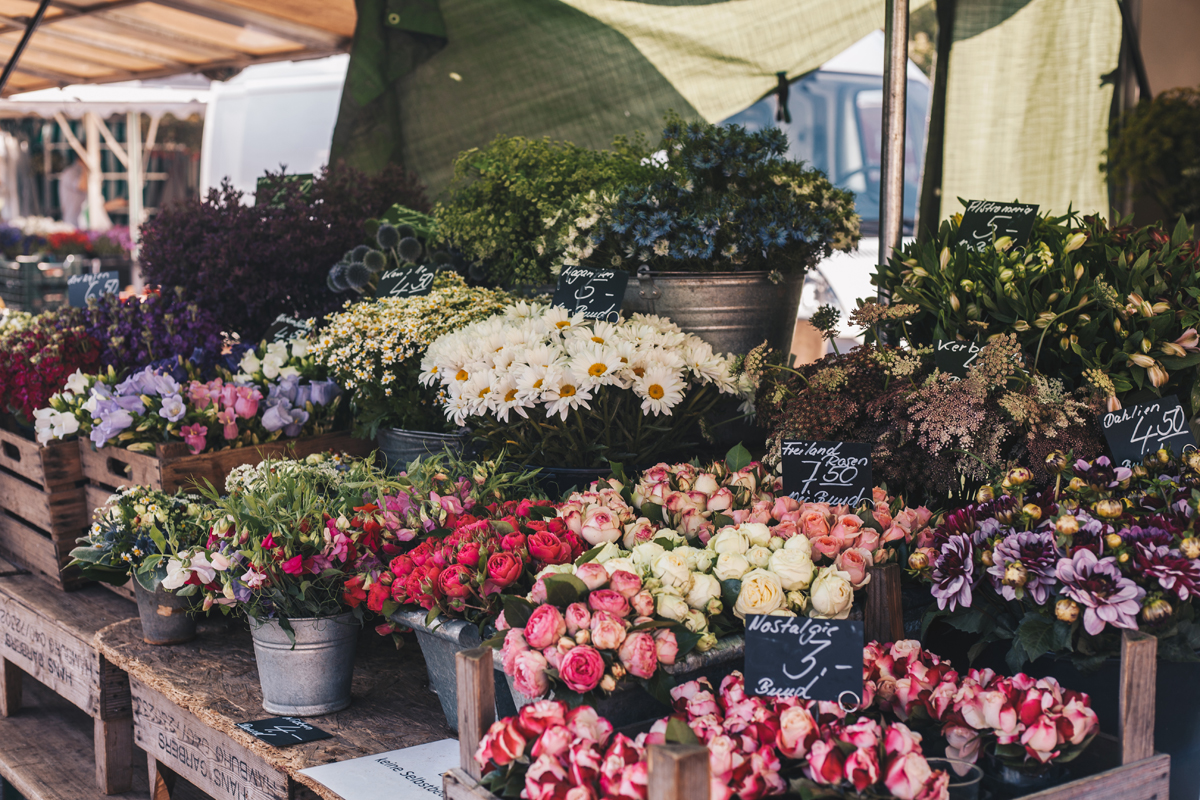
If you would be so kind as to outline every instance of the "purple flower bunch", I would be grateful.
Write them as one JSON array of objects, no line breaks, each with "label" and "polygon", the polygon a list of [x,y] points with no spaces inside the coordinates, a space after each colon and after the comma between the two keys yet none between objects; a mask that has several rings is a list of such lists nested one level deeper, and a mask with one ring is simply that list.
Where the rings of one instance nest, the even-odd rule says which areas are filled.
[{"label": "purple flower bunch", "polygon": [[1058,463],[1054,484],[1039,492],[1028,469],[1013,468],[996,487],[983,487],[975,503],[945,515],[933,535],[932,547],[920,548],[910,556],[910,571],[928,581],[938,606],[933,615],[956,614],[956,624],[982,633],[985,641],[1013,637],[1012,667],[1052,650],[1085,652],[1095,659],[1106,653],[1117,629],[1145,630],[1160,636],[1160,655],[1177,660],[1194,660],[1200,629],[1193,625],[1200,593],[1200,538],[1196,529],[1200,499],[1200,457],[1193,453],[1181,460],[1162,450],[1140,466],[1116,467],[1106,457],[1070,464],[1057,453]]},{"label": "purple flower bunch", "polygon": [[100,364],[120,371],[137,368],[156,361],[181,356],[187,358],[198,348],[220,353],[223,345],[222,325],[215,314],[197,302],[185,299],[182,290],[176,290],[119,299],[116,295],[105,295],[84,310],[84,330],[101,344]]}]

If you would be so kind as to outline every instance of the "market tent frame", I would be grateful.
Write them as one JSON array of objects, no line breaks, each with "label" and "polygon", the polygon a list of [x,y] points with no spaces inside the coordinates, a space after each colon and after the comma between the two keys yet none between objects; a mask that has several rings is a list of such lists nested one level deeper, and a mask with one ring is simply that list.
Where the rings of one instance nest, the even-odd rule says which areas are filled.
[{"label": "market tent frame", "polygon": [[[349,51],[356,20],[354,0],[56,0],[46,0],[45,10],[3,89],[3,95],[74,84],[120,82],[199,72],[211,78],[225,79],[251,64],[322,57]],[[0,61],[9,62],[43,4],[35,0],[0,0]]]}]

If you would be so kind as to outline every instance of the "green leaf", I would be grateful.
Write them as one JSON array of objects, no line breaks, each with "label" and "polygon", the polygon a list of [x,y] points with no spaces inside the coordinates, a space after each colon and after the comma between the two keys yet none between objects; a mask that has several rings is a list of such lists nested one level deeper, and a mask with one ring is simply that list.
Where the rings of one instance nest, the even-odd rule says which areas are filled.
[{"label": "green leaf", "polygon": [[677,544],[675,541],[667,538],[659,538],[652,540],[652,542],[664,548],[665,551],[672,551],[676,548]]},{"label": "green leaf", "polygon": [[654,503],[644,502],[640,510],[641,514],[652,522],[663,523],[664,521],[662,506]]},{"label": "green leaf", "polygon": [[712,520],[715,529],[719,530],[724,527],[733,525],[734,521],[733,518],[721,513],[714,513]]},{"label": "green leaf", "polygon": [[[588,588],[581,580],[573,575],[562,574],[546,575],[543,579],[546,590],[547,602],[555,606],[564,607],[578,601],[587,594]],[[512,622],[508,623],[514,626]]]},{"label": "green leaf", "polygon": [[1035,612],[1028,612],[1022,619],[1018,626],[1016,639],[1029,661],[1034,661],[1046,654],[1063,650],[1069,641],[1071,627],[1065,623],[1050,619]]},{"label": "green leaf", "polygon": [[725,608],[732,609],[736,603],[741,590],[742,582],[740,579],[728,579],[721,581],[722,593],[722,598]]},{"label": "green leaf", "polygon": [[612,473],[612,477],[624,484],[628,483],[628,480],[624,472],[623,463],[620,462],[608,461],[609,467]]},{"label": "green leaf", "polygon": [[733,471],[737,471],[743,469],[749,465],[753,460],[751,453],[739,442],[727,452],[725,459],[727,466]]},{"label": "green leaf", "polygon": [[524,628],[535,607],[532,603],[525,599],[514,595],[502,595],[503,611],[506,623],[512,628]]},{"label": "green leaf", "polygon": [[430,627],[440,614],[441,610],[439,606],[435,605],[429,611],[425,619],[424,623],[426,627]]},{"label": "green leaf", "polygon": [[493,636],[482,642],[481,646],[488,647],[495,649],[499,649],[502,647],[507,635],[507,630],[500,632]]},{"label": "green leaf", "polygon": [[685,721],[677,717],[671,717],[668,723],[664,736],[666,743],[693,745],[700,744],[699,740],[695,733]]},{"label": "green leaf", "polygon": [[673,681],[669,675],[662,669],[656,669],[651,677],[643,682],[644,687],[649,694],[664,705],[670,707],[673,701],[670,695],[670,689],[673,685]]},{"label": "green leaf", "polygon": [[602,549],[603,549],[604,545],[599,545],[586,551],[577,558],[574,563],[575,566],[580,566],[583,564],[592,562]]},{"label": "green leaf", "polygon": [[1192,238],[1192,231],[1191,227],[1187,225],[1186,219],[1182,214],[1175,227],[1171,236],[1171,243],[1172,247],[1178,247]]}]

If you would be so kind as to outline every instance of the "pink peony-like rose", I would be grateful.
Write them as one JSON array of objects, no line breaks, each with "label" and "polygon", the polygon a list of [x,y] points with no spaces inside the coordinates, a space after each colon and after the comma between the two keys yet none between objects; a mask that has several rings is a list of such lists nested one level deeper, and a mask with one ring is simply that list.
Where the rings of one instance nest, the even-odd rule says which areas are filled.
[{"label": "pink peony-like rose", "polygon": [[620,523],[614,515],[606,509],[601,508],[592,511],[585,516],[578,534],[593,547],[620,540],[623,533]]},{"label": "pink peony-like rose", "polygon": [[844,773],[844,757],[840,749],[835,745],[820,739],[813,741],[809,749],[808,760],[805,770],[809,778],[818,784],[827,785],[835,785],[841,781]]},{"label": "pink peony-like rose", "polygon": [[572,648],[563,656],[559,666],[560,677],[569,689],[575,692],[582,693],[590,691],[598,685],[605,672],[605,661],[594,647],[581,645]]},{"label": "pink peony-like rose", "polygon": [[575,576],[585,584],[589,591],[598,589],[606,585],[609,581],[609,576],[607,571],[602,564],[594,562],[590,562],[581,565],[575,568]]},{"label": "pink peony-like rose", "polygon": [[616,570],[609,578],[609,588],[616,592],[626,599],[631,599],[641,590],[642,584],[641,578],[636,574],[623,570]]},{"label": "pink peony-like rose", "polygon": [[588,596],[588,606],[593,612],[604,611],[623,618],[630,614],[630,602],[619,593],[611,589],[601,589],[591,592]]},{"label": "pink peony-like rose", "polygon": [[772,516],[777,521],[783,521],[798,522],[802,515],[803,511],[803,505],[798,501],[788,496],[781,496],[776,499],[772,509]]},{"label": "pink peony-like rose", "polygon": [[566,627],[567,633],[573,637],[580,630],[585,630],[589,628],[591,623],[591,614],[585,605],[576,601],[567,606],[565,616]]},{"label": "pink peony-like rose", "polygon": [[564,725],[555,725],[548,728],[537,738],[531,751],[531,755],[536,759],[544,755],[558,757],[567,752],[570,745],[574,738],[574,734]]},{"label": "pink peony-like rose", "polygon": [[529,600],[536,605],[546,604],[547,600],[547,589],[543,578],[538,578],[534,583],[529,596]]},{"label": "pink peony-like rose", "polygon": [[566,622],[561,613],[555,606],[547,604],[537,606],[530,616],[524,628],[524,636],[530,647],[536,649],[543,649],[557,642],[567,631]]},{"label": "pink peony-like rose", "polygon": [[851,586],[855,589],[861,588],[867,584],[869,580],[868,570],[873,564],[872,554],[867,550],[859,547],[852,547],[838,554],[834,562],[837,569],[848,573]]},{"label": "pink peony-like rose", "polygon": [[824,535],[811,540],[812,548],[814,553],[833,559],[840,553],[842,546],[838,539],[830,535]]},{"label": "pink peony-like rose", "polygon": [[510,763],[523,755],[527,740],[510,720],[498,720],[492,724],[482,740],[475,754],[475,760],[485,772],[490,761],[501,767]]},{"label": "pink peony-like rose", "polygon": [[706,506],[706,510],[710,512],[723,513],[732,507],[734,503],[734,498],[732,493],[727,487],[722,487],[708,498]]},{"label": "pink peony-like rose", "polygon": [[894,757],[888,761],[884,781],[886,787],[898,800],[915,800],[921,793],[926,784],[932,776],[932,772],[925,758],[917,751]]},{"label": "pink peony-like rose", "polygon": [[624,624],[612,615],[599,611],[593,618],[590,628],[592,645],[602,650],[615,650],[619,648],[626,638],[626,629]]},{"label": "pink peony-like rose", "polygon": [[811,539],[816,539],[829,534],[830,528],[826,512],[817,510],[803,511],[797,524],[801,532]]},{"label": "pink peony-like rose", "polygon": [[629,601],[635,612],[640,616],[650,616],[654,613],[655,607],[655,600],[650,592],[642,590],[632,597]]},{"label": "pink peony-like rose", "polygon": [[781,753],[788,758],[803,759],[819,733],[816,721],[808,710],[802,706],[791,706],[781,712],[779,718],[780,728],[777,734],[776,743]]},{"label": "pink peony-like rose", "polygon": [[567,726],[573,731],[576,736],[601,746],[606,744],[613,731],[611,723],[596,712],[595,708],[590,706],[580,706],[571,710],[566,717]]},{"label": "pink peony-like rose", "polygon": [[516,690],[527,697],[542,697],[549,689],[549,679],[545,672],[548,666],[548,661],[538,650],[524,650],[515,654],[512,661],[513,672],[509,673],[513,678]]},{"label": "pink peony-like rose", "polygon": [[628,635],[619,650],[619,657],[622,664],[631,675],[646,679],[651,678],[657,668],[657,650],[654,638],[651,634],[644,632],[636,632]]},{"label": "pink peony-like rose", "polygon": [[678,644],[674,632],[667,629],[660,629],[654,633],[658,663],[669,666],[674,665],[678,652]]},{"label": "pink peony-like rose", "polygon": [[506,634],[500,655],[503,668],[506,674],[513,674],[514,670],[513,662],[517,653],[530,649],[525,640],[521,629],[510,629]]},{"label": "pink peony-like rose", "polygon": [[857,538],[863,526],[863,520],[855,514],[844,514],[839,516],[836,522],[830,530],[830,535],[839,541],[844,546],[851,546]]}]

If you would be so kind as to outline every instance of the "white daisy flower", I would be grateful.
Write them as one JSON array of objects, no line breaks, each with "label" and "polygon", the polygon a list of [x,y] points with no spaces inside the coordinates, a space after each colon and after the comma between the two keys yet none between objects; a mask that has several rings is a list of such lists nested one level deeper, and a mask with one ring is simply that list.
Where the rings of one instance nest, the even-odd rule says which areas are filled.
[{"label": "white daisy flower", "polygon": [[552,369],[547,376],[543,394],[547,401],[546,412],[548,417],[559,415],[564,422],[570,410],[582,407],[590,410],[589,401],[593,395],[586,379],[571,370]]},{"label": "white daisy flower", "polygon": [[646,370],[643,376],[634,381],[633,388],[636,394],[644,399],[641,406],[643,414],[672,414],[671,409],[682,401],[685,384],[678,372],[661,366],[655,366]]}]

